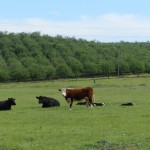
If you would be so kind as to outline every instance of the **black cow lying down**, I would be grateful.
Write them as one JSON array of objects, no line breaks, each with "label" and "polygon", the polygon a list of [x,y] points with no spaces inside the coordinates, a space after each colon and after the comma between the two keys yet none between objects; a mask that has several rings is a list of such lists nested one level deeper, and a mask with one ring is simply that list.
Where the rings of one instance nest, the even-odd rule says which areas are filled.
[{"label": "black cow lying down", "polygon": [[11,110],[11,105],[16,105],[15,100],[14,98],[8,98],[8,99],[4,101],[0,101],[0,110]]},{"label": "black cow lying down", "polygon": [[[104,103],[100,103],[96,102],[98,103],[95,102],[91,104],[94,106],[104,106],[106,104]],[[86,101],[84,102],[79,102],[75,105],[86,105]]]},{"label": "black cow lying down", "polygon": [[133,106],[133,103],[132,102],[126,102],[128,103],[123,103],[119,106]]},{"label": "black cow lying down", "polygon": [[60,103],[55,99],[50,97],[42,96],[37,97],[39,96],[35,97],[39,100],[38,103],[41,104],[42,104],[42,108],[51,107],[55,107],[60,106]]}]

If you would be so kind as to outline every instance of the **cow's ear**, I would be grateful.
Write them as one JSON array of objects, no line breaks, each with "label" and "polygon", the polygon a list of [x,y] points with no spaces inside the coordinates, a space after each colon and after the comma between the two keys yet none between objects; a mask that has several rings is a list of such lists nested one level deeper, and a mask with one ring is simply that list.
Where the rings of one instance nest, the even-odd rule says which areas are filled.
[{"label": "cow's ear", "polygon": [[58,89],[58,91],[61,91],[61,89]]},{"label": "cow's ear", "polygon": [[69,89],[66,89],[67,92]]}]

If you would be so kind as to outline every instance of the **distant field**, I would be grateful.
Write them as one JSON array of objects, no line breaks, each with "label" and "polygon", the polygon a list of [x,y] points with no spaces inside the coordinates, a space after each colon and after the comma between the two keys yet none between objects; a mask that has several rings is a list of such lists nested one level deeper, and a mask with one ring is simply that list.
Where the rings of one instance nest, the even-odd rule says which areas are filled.
[{"label": "distant field", "polygon": [[[38,82],[16,83],[0,83],[0,100],[4,100],[10,97],[16,98],[17,105],[12,107],[12,110],[8,111],[0,111],[0,150],[101,150],[99,149],[108,150],[150,150],[150,78],[124,78],[120,79],[116,78],[111,79],[97,79],[95,85],[92,79],[66,80]],[[87,86],[92,86],[94,90],[95,98],[97,102],[103,102],[107,104],[103,107],[86,108],[86,106],[77,106],[74,102],[72,111],[69,110],[69,106],[59,92],[57,88],[66,87],[84,87]],[[57,98],[61,104],[60,108],[47,108],[43,109],[38,103],[35,97],[41,95]],[[124,102],[134,102],[134,107],[124,107],[118,106]]]}]

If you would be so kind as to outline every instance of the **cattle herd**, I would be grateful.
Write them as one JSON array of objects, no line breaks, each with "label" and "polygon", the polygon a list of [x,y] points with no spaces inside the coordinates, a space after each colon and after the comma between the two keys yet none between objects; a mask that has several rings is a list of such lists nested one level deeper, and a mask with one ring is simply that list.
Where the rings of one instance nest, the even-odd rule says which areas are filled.
[{"label": "cattle herd", "polygon": [[[75,105],[84,105],[92,107],[95,106],[103,106],[106,104],[104,103],[99,103],[94,101],[94,97],[93,88],[91,87],[87,87],[83,88],[77,88],[79,89],[73,88],[64,88],[58,89],[61,93],[61,94],[69,104],[70,111],[72,108],[73,102],[76,101],[77,101],[77,104]],[[36,99],[38,99],[38,103],[41,104],[42,104],[42,108],[53,107],[58,107],[60,106],[60,102],[57,100],[53,98],[44,96],[36,96]],[[15,99],[13,98],[8,98],[8,99],[4,101],[0,101],[0,110],[11,110],[11,106],[14,105],[16,105]],[[129,103],[123,103],[119,106],[133,106],[133,103],[131,102],[127,102]],[[84,103],[83,101],[84,99]]]}]

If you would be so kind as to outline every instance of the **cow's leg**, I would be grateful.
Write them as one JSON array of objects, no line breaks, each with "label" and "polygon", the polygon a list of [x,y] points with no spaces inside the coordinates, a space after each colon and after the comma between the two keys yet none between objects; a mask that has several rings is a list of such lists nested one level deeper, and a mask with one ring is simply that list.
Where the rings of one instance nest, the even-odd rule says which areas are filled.
[{"label": "cow's leg", "polygon": [[93,107],[93,103],[92,98],[89,98],[89,104],[92,108]]},{"label": "cow's leg", "polygon": [[88,107],[90,103],[89,104],[89,99],[86,99],[86,106]]},{"label": "cow's leg", "polygon": [[85,97],[86,102],[85,100],[85,102],[87,107],[90,106],[89,98],[87,97]]},{"label": "cow's leg", "polygon": [[92,103],[96,102],[95,101],[95,96],[93,94],[92,99]]},{"label": "cow's leg", "polygon": [[70,110],[72,110],[73,99],[71,99],[70,106]]}]

